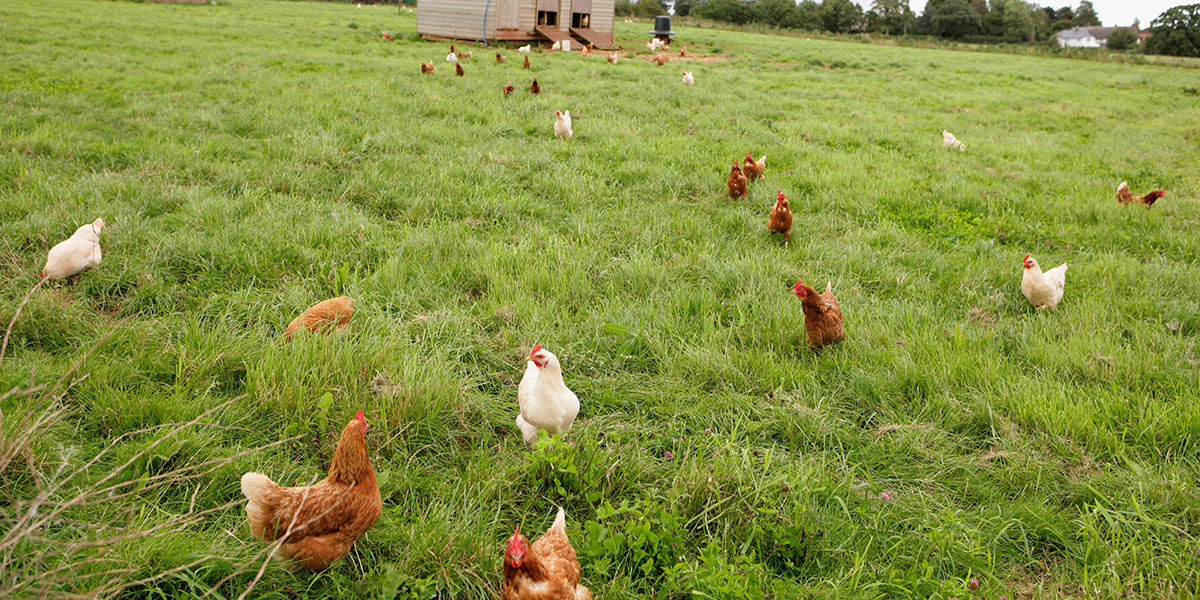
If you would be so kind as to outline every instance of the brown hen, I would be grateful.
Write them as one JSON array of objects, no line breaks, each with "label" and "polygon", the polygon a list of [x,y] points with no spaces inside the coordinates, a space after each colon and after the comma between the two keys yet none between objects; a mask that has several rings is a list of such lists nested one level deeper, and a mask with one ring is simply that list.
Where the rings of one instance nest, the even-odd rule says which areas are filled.
[{"label": "brown hen", "polygon": [[844,338],[846,333],[843,324],[843,317],[838,302],[831,289],[831,282],[828,282],[826,291],[820,294],[813,288],[800,280],[794,285],[793,292],[802,300],[808,346],[815,350],[827,344],[836,342]]},{"label": "brown hen", "polygon": [[354,300],[348,297],[343,296],[337,298],[329,299],[316,304],[290,322],[284,333],[285,340],[290,340],[294,333],[302,327],[312,332],[327,334],[344,330],[354,313]]},{"label": "brown hen", "polygon": [[732,166],[731,172],[727,180],[728,191],[729,195],[732,199],[737,199],[746,196],[748,182],[747,178],[743,175],[738,163],[735,161]]},{"label": "brown hen", "polygon": [[575,551],[567,536],[565,526],[565,511],[560,507],[555,521],[542,537],[531,545],[520,533],[518,528],[506,545],[504,565],[505,579],[502,590],[502,600],[591,600],[592,592],[580,584],[581,570]]},{"label": "brown hen", "polygon": [[777,200],[773,208],[771,209],[767,223],[767,227],[770,232],[783,234],[785,241],[785,247],[790,243],[790,235],[793,219],[787,198],[780,189],[777,194]]},{"label": "brown hen", "polygon": [[300,565],[312,571],[324,570],[333,562],[346,556],[353,544],[373,526],[380,516],[382,504],[381,496],[365,443],[365,434],[369,426],[361,409],[342,431],[332,459],[327,477],[313,486],[288,488],[279,486],[263,474],[248,471],[241,479],[241,489],[248,502],[246,506],[247,518],[253,535],[266,541],[284,540],[278,551],[278,555],[296,560]]},{"label": "brown hen", "polygon": [[1165,190],[1162,189],[1151,192],[1139,198],[1129,191],[1127,182],[1122,182],[1119,186],[1117,192],[1117,198],[1121,204],[1126,205],[1136,201],[1140,202],[1149,208],[1159,199],[1165,196]]}]

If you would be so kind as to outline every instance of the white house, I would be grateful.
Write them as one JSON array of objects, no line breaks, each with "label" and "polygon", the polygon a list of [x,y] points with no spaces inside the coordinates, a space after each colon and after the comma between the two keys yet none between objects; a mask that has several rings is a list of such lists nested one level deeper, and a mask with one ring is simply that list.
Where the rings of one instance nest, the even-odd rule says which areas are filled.
[{"label": "white house", "polygon": [[1138,43],[1141,44],[1142,38],[1135,27],[1077,27],[1059,32],[1056,36],[1059,47],[1101,48],[1106,46],[1108,36],[1114,31],[1121,29],[1128,29],[1138,36]]}]

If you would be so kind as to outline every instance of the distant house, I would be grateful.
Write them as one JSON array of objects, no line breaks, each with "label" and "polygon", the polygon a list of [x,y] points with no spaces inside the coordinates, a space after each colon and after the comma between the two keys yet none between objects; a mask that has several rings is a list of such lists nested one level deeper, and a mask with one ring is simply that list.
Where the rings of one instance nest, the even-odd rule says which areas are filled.
[{"label": "distant house", "polygon": [[1139,45],[1151,32],[1141,32],[1135,27],[1104,27],[1092,26],[1090,27],[1077,27],[1059,32],[1056,36],[1059,47],[1101,48],[1107,46],[1107,38],[1113,32],[1119,29],[1128,29],[1137,36]]}]

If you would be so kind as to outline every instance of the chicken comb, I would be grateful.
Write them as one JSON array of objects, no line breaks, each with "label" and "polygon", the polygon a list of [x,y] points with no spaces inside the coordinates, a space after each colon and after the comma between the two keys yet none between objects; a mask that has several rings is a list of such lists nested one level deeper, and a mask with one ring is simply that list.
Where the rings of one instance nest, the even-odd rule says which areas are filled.
[{"label": "chicken comb", "polygon": [[1027,253],[1023,259],[1023,262],[1029,260],[1031,255]]},{"label": "chicken comb", "polygon": [[538,352],[543,349],[543,346],[539,344],[534,347],[531,351],[529,357],[532,359],[533,356]]},{"label": "chicken comb", "polygon": [[799,280],[793,287],[793,291],[798,297],[802,297],[803,287],[804,283],[803,280]]},{"label": "chicken comb", "polygon": [[355,420],[361,421],[365,421],[365,419],[364,414],[362,410],[358,410],[355,416]]},{"label": "chicken comb", "polygon": [[779,190],[777,193],[777,199],[784,199],[785,197],[784,192],[783,194],[782,190]]}]

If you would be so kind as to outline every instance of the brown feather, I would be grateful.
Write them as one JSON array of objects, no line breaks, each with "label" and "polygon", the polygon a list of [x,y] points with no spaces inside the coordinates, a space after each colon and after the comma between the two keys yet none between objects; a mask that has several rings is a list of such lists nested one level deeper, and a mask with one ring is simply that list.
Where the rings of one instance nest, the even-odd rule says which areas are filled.
[{"label": "brown feather", "polygon": [[543,536],[530,546],[521,566],[515,567],[506,559],[504,564],[505,580],[502,590],[502,600],[590,600],[592,596],[590,590],[580,584],[581,570],[575,551],[568,538],[565,529],[552,525]]},{"label": "brown feather", "polygon": [[727,182],[729,196],[733,199],[737,199],[746,196],[747,192],[747,179],[742,173],[738,164],[734,162],[729,176]]},{"label": "brown feather", "polygon": [[302,327],[312,332],[327,334],[336,331],[340,332],[346,327],[354,313],[354,302],[351,298],[343,296],[320,302],[308,309],[289,323],[284,334],[286,340],[290,340],[295,331]]},{"label": "brown feather", "polygon": [[801,282],[799,286],[806,294],[801,298],[808,344],[814,350],[822,346],[839,341],[845,337],[845,332],[842,313],[839,304],[829,285],[824,293],[818,294],[814,288]]},{"label": "brown feather", "polygon": [[[327,477],[313,486],[284,488],[273,484],[256,487],[248,494],[247,517],[253,535],[266,541],[273,541],[286,535],[285,543],[280,547],[279,554],[286,558],[293,558],[306,568],[316,571],[345,556],[356,541],[374,525],[381,513],[382,502],[374,471],[371,465],[365,443],[365,420],[352,419],[343,429],[332,459]],[[243,492],[247,488],[243,478]]]},{"label": "brown feather", "polygon": [[770,232],[783,234],[785,238],[785,244],[789,242],[793,219],[787,198],[780,194],[774,207],[771,209],[767,223],[767,227]]}]

